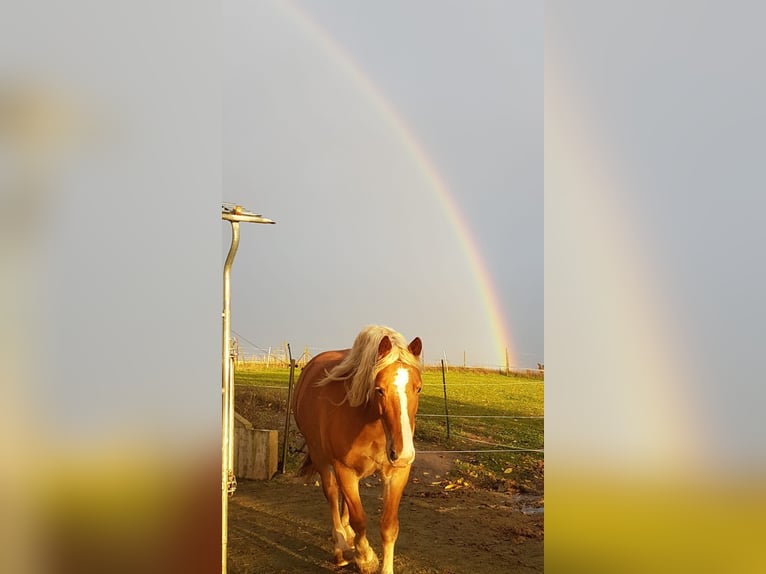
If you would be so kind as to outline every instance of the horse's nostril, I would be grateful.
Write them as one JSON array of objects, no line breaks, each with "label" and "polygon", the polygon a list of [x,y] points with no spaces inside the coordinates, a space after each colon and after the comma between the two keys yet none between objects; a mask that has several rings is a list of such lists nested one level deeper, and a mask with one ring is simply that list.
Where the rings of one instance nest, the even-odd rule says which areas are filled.
[{"label": "horse's nostril", "polygon": [[397,460],[398,458],[398,456],[394,449],[391,449],[389,453],[390,460],[393,462]]}]

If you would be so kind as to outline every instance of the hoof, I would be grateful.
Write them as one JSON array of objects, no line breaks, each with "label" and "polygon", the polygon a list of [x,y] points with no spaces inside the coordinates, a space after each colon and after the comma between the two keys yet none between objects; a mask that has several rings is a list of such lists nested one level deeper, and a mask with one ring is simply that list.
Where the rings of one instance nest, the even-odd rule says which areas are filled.
[{"label": "hoof", "polygon": [[334,562],[337,567],[340,567],[345,566],[349,564],[349,560],[347,560],[344,556],[342,551],[336,549],[335,553],[335,557]]},{"label": "hoof", "polygon": [[356,565],[360,573],[361,574],[376,574],[378,570],[379,565],[379,561],[377,557],[373,552],[370,557],[366,560],[361,560],[359,556],[356,559]]}]

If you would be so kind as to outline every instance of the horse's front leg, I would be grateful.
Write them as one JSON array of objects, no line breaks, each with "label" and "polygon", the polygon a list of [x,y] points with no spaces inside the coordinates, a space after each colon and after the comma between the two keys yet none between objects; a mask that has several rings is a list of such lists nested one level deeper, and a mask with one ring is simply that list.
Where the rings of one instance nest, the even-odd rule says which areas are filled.
[{"label": "horse's front leg", "polygon": [[384,489],[383,511],[380,523],[380,529],[383,546],[383,566],[381,574],[393,574],[394,548],[399,532],[399,526],[398,511],[403,491],[409,476],[411,466],[393,469],[390,473],[384,473],[383,479]]},{"label": "horse's front leg", "polygon": [[367,518],[362,506],[358,486],[359,480],[355,472],[338,463],[335,467],[335,474],[349,512],[349,522],[355,533],[355,562],[361,574],[371,574],[376,573],[379,565],[378,557],[372,549],[366,536]]}]

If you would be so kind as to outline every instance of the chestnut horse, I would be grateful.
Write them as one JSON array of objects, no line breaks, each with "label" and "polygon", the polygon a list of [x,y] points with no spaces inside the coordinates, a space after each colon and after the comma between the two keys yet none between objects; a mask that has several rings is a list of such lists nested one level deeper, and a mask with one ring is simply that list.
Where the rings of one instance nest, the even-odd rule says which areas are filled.
[{"label": "chestnut horse", "polygon": [[324,352],[313,358],[303,369],[296,386],[293,407],[295,420],[306,441],[308,452],[299,474],[310,478],[316,471],[320,474],[323,491],[331,509],[335,560],[337,566],[348,564],[343,552],[354,548],[354,560],[362,574],[376,572],[379,562],[366,537],[367,519],[359,496],[359,480],[378,472],[382,480],[384,500],[380,528],[383,550],[383,574],[393,574],[394,547],[399,531],[398,507],[415,455],[413,440],[415,417],[418,407],[418,394],[421,389],[420,356],[422,345],[420,338],[415,338],[409,345],[397,331],[381,326],[368,326],[359,333],[351,349]]}]

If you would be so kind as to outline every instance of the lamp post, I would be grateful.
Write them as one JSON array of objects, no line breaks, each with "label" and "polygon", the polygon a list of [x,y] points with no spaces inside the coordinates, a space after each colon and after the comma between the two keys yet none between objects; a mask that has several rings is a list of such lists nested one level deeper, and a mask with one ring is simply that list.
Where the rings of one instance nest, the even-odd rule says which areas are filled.
[{"label": "lamp post", "polygon": [[238,249],[240,236],[239,223],[250,223],[273,224],[276,222],[251,212],[236,204],[224,203],[222,207],[222,219],[230,222],[232,233],[231,245],[224,265],[223,278],[222,383],[222,574],[226,574],[227,568],[228,524],[228,497],[232,495],[236,489],[236,480],[233,467],[233,432],[234,410],[234,370],[233,359],[230,353],[231,332],[230,303],[230,275],[233,262]]}]

